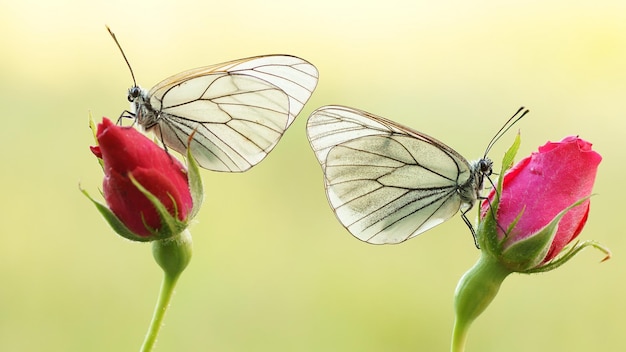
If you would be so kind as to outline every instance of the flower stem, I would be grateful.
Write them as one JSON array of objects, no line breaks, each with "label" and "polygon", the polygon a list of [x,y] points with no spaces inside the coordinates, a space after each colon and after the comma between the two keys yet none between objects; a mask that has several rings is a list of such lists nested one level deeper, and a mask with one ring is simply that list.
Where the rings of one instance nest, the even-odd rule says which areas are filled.
[{"label": "flower stem", "polygon": [[453,337],[451,348],[451,352],[463,352],[465,348],[466,341],[469,329],[471,322],[463,321],[456,318],[453,329]]},{"label": "flower stem", "polygon": [[455,319],[451,347],[451,352],[463,352],[465,349],[465,345],[469,329],[473,321],[485,310],[495,297],[503,280],[512,272],[488,254],[483,253],[475,265],[467,272],[463,275],[456,288],[454,305],[455,309]]},{"label": "flower stem", "polygon": [[153,241],[153,255],[159,266],[163,269],[164,275],[159,295],[151,323],[142,346],[139,352],[150,352],[154,346],[166,312],[173,294],[177,281],[181,274],[187,266],[192,256],[192,239],[189,231],[186,228],[182,233],[171,238],[161,240]]},{"label": "flower stem", "polygon": [[158,299],[149,328],[140,351],[143,352],[150,352],[154,346],[166,312],[173,294],[176,283],[180,275],[172,276],[165,272]]}]

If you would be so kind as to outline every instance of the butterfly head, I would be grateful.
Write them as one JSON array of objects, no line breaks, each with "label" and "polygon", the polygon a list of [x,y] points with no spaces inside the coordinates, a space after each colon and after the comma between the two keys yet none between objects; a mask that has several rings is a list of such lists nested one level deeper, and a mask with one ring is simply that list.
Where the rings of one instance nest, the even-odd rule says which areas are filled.
[{"label": "butterfly head", "polygon": [[129,102],[134,103],[137,98],[141,95],[142,91],[142,89],[138,86],[134,86],[130,88],[129,89],[127,98]]},{"label": "butterfly head", "polygon": [[475,169],[484,177],[489,177],[492,173],[493,162],[488,158],[483,158],[479,160],[476,163]]},{"label": "butterfly head", "polygon": [[475,185],[474,185],[477,195],[482,190],[484,182],[484,178],[491,176],[493,172],[492,167],[493,167],[493,163],[489,158],[485,157],[479,160],[478,160],[473,163],[474,179]]},{"label": "butterfly head", "polygon": [[127,99],[131,104],[131,111],[137,122],[146,129],[149,129],[157,123],[157,115],[151,106],[149,93],[137,85],[135,85],[130,88],[129,87]]}]

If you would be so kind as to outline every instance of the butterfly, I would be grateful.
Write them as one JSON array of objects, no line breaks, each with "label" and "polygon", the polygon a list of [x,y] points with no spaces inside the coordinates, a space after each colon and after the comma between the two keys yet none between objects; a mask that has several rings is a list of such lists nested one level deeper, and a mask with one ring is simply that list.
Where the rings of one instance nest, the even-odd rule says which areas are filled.
[{"label": "butterfly", "polygon": [[303,59],[288,55],[271,55],[246,58],[185,71],[165,79],[147,91],[137,85],[132,70],[120,45],[112,31],[107,27],[121,52],[131,72],[134,85],[127,91],[131,109],[124,112],[147,131],[153,131],[167,147],[185,155],[188,146],[198,164],[205,169],[228,172],[243,172],[262,161],[275,146],[286,130],[292,123],[312,94],[317,84],[319,75],[316,67]]},{"label": "butterfly", "polygon": [[460,154],[439,140],[390,120],[364,111],[343,106],[325,106],[313,111],[307,122],[307,135],[311,146],[323,170],[325,187],[328,200],[337,218],[350,233],[362,241],[374,244],[394,244],[408,240],[446,221],[460,210],[463,219],[474,235],[473,227],[465,215],[480,197],[484,179],[492,174],[492,162],[486,155],[498,138],[529,111],[520,108],[498,132],[489,144],[483,158],[470,163]]}]

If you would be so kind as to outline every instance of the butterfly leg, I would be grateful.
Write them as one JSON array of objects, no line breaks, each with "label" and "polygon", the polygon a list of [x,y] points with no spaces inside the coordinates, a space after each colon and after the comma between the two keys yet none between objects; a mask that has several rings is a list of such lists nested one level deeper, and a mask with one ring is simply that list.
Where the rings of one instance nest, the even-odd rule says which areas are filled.
[{"label": "butterfly leg", "polygon": [[474,243],[477,249],[481,249],[478,243],[476,233],[470,220],[467,218],[466,213],[470,211],[473,207],[469,207],[469,208],[461,212],[461,216],[463,220],[471,232],[473,237]]},{"label": "butterfly leg", "polygon": [[124,110],[120,115],[117,120],[116,123],[117,125],[121,126],[121,122],[123,118],[129,118],[133,119],[133,122],[130,127],[133,127],[137,121],[136,114],[127,110]]}]

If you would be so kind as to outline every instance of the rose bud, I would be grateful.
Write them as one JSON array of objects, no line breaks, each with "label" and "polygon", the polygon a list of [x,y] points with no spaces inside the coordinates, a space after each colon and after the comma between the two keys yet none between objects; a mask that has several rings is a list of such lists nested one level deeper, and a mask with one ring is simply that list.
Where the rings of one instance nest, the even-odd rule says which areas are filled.
[{"label": "rose bud", "polygon": [[481,256],[475,265],[460,278],[455,294],[455,319],[451,351],[463,351],[468,331],[471,324],[488,306],[496,296],[504,279],[514,271],[527,274],[552,270],[562,265],[583,249],[592,246],[607,254],[604,260],[610,258],[610,251],[597,242],[589,241],[574,244],[567,252],[562,250],[579,235],[587,220],[589,209],[589,200],[601,156],[591,149],[591,144],[577,137],[567,137],[557,143],[549,142],[530,156],[525,158],[505,173],[506,169],[511,165],[519,144],[519,135],[514,144],[504,156],[502,172],[504,176],[482,204],[480,218],[476,234],[481,251]]},{"label": "rose bud", "polygon": [[[530,270],[547,263],[553,259],[573,240],[580,234],[587,220],[591,194],[601,156],[591,149],[591,143],[571,135],[558,142],[548,142],[530,156],[523,159],[504,174],[501,193],[495,214],[497,238],[492,238],[492,243],[499,244],[494,248],[489,246],[506,266],[515,271],[523,271]],[[487,212],[494,201],[495,192],[493,188],[487,200],[483,201],[481,219],[494,214]],[[503,230],[508,230],[506,235]]]},{"label": "rose bud", "polygon": [[101,160],[104,172],[103,193],[109,212],[100,205],[99,209],[117,232],[127,238],[142,241],[166,238],[178,234],[185,229],[194,209],[194,201],[190,190],[187,170],[181,163],[151,140],[133,128],[117,126],[108,119],[104,118],[102,123],[98,125],[96,135],[98,146],[91,147],[92,152]]}]

